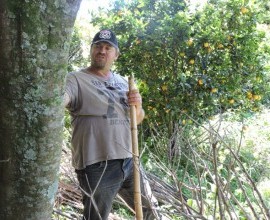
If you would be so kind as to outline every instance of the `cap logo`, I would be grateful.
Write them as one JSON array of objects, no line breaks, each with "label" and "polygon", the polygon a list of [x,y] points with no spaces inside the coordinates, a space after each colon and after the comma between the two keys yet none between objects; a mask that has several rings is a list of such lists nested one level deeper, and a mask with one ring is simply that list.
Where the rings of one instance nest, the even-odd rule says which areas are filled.
[{"label": "cap logo", "polygon": [[99,38],[106,39],[111,39],[111,32],[107,30],[104,30],[100,31],[100,33]]}]

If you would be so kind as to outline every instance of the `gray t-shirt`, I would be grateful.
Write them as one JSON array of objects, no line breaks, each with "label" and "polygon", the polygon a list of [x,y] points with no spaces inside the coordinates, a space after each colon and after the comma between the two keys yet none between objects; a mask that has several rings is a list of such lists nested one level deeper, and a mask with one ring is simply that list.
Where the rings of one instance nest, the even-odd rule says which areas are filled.
[{"label": "gray t-shirt", "polygon": [[131,137],[130,126],[129,108],[127,102],[128,83],[126,79],[113,72],[107,81],[96,75],[87,73],[84,69],[79,71],[70,73],[67,75],[66,86],[66,91],[71,99],[69,106],[67,107],[72,117],[72,126],[73,130],[72,137],[72,163],[75,169],[83,169],[87,166],[102,161],[114,159],[120,159],[132,157]]}]

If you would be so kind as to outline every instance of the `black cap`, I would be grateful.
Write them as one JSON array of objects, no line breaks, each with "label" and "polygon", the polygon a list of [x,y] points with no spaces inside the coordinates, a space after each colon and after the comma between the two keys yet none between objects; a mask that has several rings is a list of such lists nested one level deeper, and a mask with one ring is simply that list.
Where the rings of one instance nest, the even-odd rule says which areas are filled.
[{"label": "black cap", "polygon": [[118,42],[114,33],[110,30],[107,30],[106,29],[99,31],[94,37],[92,43],[93,44],[100,42],[107,42],[109,43],[114,47],[118,49]]}]

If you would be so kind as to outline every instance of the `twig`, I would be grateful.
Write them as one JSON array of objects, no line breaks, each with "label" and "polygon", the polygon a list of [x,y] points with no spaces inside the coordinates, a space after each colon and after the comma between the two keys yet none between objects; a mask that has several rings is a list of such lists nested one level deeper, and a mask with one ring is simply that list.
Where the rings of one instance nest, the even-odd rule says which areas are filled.
[{"label": "twig", "polygon": [[59,215],[63,216],[69,219],[75,220],[77,218],[70,217],[70,216],[66,214],[61,211],[54,208],[53,211],[53,213],[55,213]]},{"label": "twig", "polygon": [[10,161],[10,158],[9,158],[5,160],[0,160],[0,163],[5,163]]}]

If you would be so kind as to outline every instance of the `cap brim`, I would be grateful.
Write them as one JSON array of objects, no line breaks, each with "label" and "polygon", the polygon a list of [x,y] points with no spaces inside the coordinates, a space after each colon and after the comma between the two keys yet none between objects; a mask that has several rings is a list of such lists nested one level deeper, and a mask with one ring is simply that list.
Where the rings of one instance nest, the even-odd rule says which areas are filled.
[{"label": "cap brim", "polygon": [[118,46],[110,41],[109,40],[101,39],[103,40],[99,40],[91,43],[94,44],[95,44],[99,42],[107,42],[108,43],[114,47],[118,49]]}]

